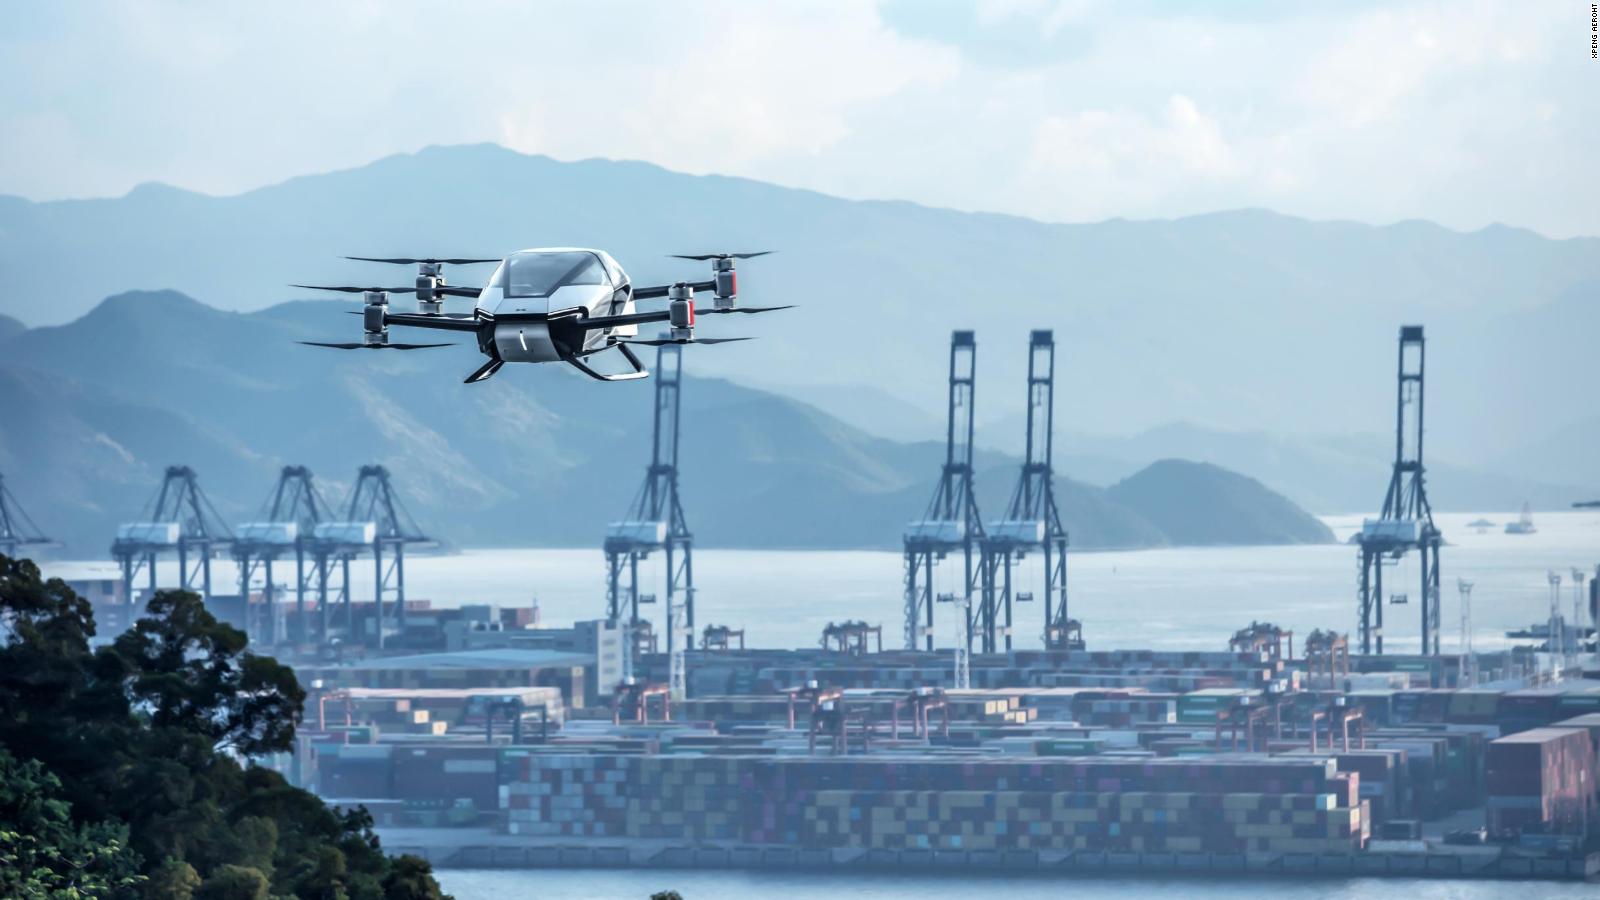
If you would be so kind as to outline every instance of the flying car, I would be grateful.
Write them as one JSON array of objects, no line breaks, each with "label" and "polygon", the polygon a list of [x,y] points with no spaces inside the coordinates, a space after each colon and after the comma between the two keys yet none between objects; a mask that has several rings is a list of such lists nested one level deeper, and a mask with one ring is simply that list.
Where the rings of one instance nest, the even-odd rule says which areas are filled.
[{"label": "flying car", "polygon": [[[766,255],[772,251],[676,255],[672,258],[712,263],[712,278],[702,281],[681,281],[668,285],[635,287],[620,265],[604,251],[581,248],[538,248],[517,251],[502,259],[345,257],[357,261],[418,266],[415,287],[382,287],[291,285],[298,288],[363,294],[363,339],[359,342],[300,342],[314,346],[353,350],[416,350],[454,344],[390,342],[390,325],[472,334],[487,361],[465,379],[465,383],[481,382],[493,376],[506,363],[564,362],[601,381],[634,380],[650,374],[631,349],[634,345],[715,344],[749,339],[740,337],[696,338],[697,315],[765,312],[788,307],[739,307],[735,261]],[[445,265],[499,264],[481,289],[446,285]],[[611,351],[619,352],[628,370],[618,374],[602,373],[589,363],[594,356]],[[417,312],[390,312],[390,294],[416,294]],[[471,313],[444,312],[446,297],[475,298],[476,304]],[[639,339],[638,325],[663,322],[670,326],[660,339]],[[665,298],[667,309],[639,311],[637,302]],[[696,291],[710,293],[710,306],[697,306]]]}]

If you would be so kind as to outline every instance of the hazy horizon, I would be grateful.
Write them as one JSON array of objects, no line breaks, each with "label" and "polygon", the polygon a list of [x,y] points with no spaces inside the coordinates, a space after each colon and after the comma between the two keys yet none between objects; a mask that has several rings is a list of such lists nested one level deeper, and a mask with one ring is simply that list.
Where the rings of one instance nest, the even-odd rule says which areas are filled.
[{"label": "hazy horizon", "polygon": [[299,172],[274,180],[231,191],[211,191],[159,180],[140,182],[120,192],[73,197],[36,198],[15,194],[0,194],[39,204],[87,202],[121,199],[142,189],[165,188],[213,199],[225,199],[245,196],[304,178],[358,170],[393,157],[413,156],[429,150],[477,146],[490,146],[524,156],[549,159],[561,163],[597,162],[646,165],[673,174],[740,180],[811,192],[841,200],[870,203],[907,203],[932,210],[1012,217],[1046,225],[1092,225],[1113,222],[1175,222],[1236,213],[1259,212],[1320,224],[1353,224],[1381,229],[1418,223],[1433,226],[1458,234],[1473,234],[1496,229],[1524,231],[1546,239],[1563,241],[1600,239],[1600,232],[1555,236],[1516,222],[1491,221],[1475,227],[1457,227],[1428,218],[1412,217],[1381,221],[1366,221],[1350,218],[1303,215],[1263,206],[1228,206],[1169,215],[1133,216],[1113,215],[1081,220],[1054,220],[1000,210],[964,209],[900,197],[848,197],[817,189],[782,184],[755,177],[717,173],[692,173],[648,160],[599,156],[565,159],[541,153],[524,152],[500,143],[489,141],[458,144],[431,144],[414,151],[397,151],[345,166],[324,170]]}]

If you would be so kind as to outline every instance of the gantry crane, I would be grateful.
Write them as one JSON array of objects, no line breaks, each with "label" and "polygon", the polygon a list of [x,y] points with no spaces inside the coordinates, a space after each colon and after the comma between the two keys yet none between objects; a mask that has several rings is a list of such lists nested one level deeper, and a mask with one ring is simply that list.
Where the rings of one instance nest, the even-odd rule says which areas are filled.
[{"label": "gantry crane", "polygon": [[[663,552],[666,572],[665,598],[667,606],[666,640],[674,699],[683,699],[686,679],[683,654],[694,633],[693,541],[679,496],[678,464],[680,399],[682,370],[681,346],[670,344],[659,345],[654,373],[655,381],[652,456],[645,478],[625,520],[608,524],[603,546],[607,571],[607,620],[625,624],[631,634],[641,628],[639,605],[655,602],[654,594],[640,594],[639,563],[655,551]],[[634,639],[624,638],[624,652],[634,653]]]},{"label": "gantry crane", "polygon": [[234,537],[199,487],[196,472],[188,466],[168,466],[158,491],[143,512],[141,521],[121,524],[118,528],[110,552],[122,571],[124,628],[131,626],[134,616],[133,580],[141,568],[148,568],[148,589],[153,594],[157,587],[157,558],[175,552],[178,561],[180,590],[191,590],[198,585],[203,602],[210,603],[212,596],[211,562],[213,555],[228,551]]},{"label": "gantry crane", "polygon": [[990,524],[982,549],[982,598],[978,618],[982,652],[997,652],[997,632],[1004,635],[1004,649],[1012,650],[1013,602],[1033,602],[1032,591],[1015,591],[1013,567],[1033,551],[1041,551],[1044,575],[1043,604],[1046,646],[1052,649],[1082,649],[1081,629],[1068,616],[1066,575],[1068,534],[1063,526],[1053,490],[1053,430],[1055,351],[1052,330],[1035,330],[1030,333],[1027,390],[1026,448],[1020,476],[1004,518]]},{"label": "gantry crane", "polygon": [[3,473],[0,473],[0,555],[16,559],[19,550],[27,547],[40,548],[56,546],[56,542],[43,534],[6,486]]},{"label": "gantry crane", "polygon": [[[330,632],[330,607],[334,601],[342,605],[346,638],[355,639],[352,605],[351,561],[370,553],[373,561],[374,612],[376,616],[374,642],[381,650],[386,644],[388,631],[386,601],[393,597],[395,629],[403,633],[406,622],[404,562],[406,546],[432,546],[438,542],[423,533],[403,504],[387,468],[377,464],[362,466],[346,500],[341,505],[342,520],[321,521],[313,528],[313,548],[316,564],[319,614],[319,642],[326,647]],[[330,600],[329,591],[335,563],[338,567],[337,595]]]},{"label": "gantry crane", "polygon": [[[1422,325],[1407,325],[1400,328],[1398,360],[1395,458],[1391,478],[1379,518],[1366,520],[1358,537],[1360,548],[1360,572],[1358,593],[1360,646],[1362,654],[1382,654],[1384,612],[1383,567],[1397,563],[1409,552],[1416,550],[1420,565],[1421,654],[1427,655],[1439,653],[1440,609],[1439,551],[1443,539],[1433,520],[1426,489],[1423,460],[1425,344]],[[1395,596],[1398,603],[1404,595]]]},{"label": "gantry crane", "polygon": [[[922,519],[911,523],[903,535],[905,572],[904,637],[905,649],[934,649],[934,604],[941,601],[958,603],[962,608],[965,639],[958,641],[957,682],[966,665],[962,655],[970,651],[973,595],[980,594],[982,544],[986,535],[973,487],[973,458],[975,362],[975,340],[973,331],[955,331],[952,335],[949,364],[946,456],[935,493]],[[962,556],[961,592],[937,595],[934,585],[935,565],[957,551]]]},{"label": "gantry crane", "polygon": [[332,517],[330,508],[316,490],[311,472],[305,466],[285,466],[256,520],[238,525],[232,550],[239,569],[240,593],[249,609],[250,586],[258,569],[263,573],[264,615],[246,618],[251,639],[273,644],[282,640],[273,567],[275,562],[286,555],[292,555],[295,563],[295,633],[286,637],[299,644],[307,640],[306,597],[315,570],[306,564],[315,558],[315,528]]}]

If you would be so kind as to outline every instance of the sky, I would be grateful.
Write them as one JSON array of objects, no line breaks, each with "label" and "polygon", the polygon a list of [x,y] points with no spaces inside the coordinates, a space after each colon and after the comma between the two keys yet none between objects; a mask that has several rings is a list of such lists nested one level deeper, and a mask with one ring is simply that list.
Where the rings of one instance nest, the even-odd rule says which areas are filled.
[{"label": "sky", "polygon": [[117,195],[151,180],[222,195],[437,144],[491,142],[560,159],[641,159],[683,172],[737,175],[854,198],[889,198],[1065,222],[1168,217],[1242,207],[1377,223],[1419,218],[1470,231],[1498,221],[1558,237],[1599,234],[1600,60],[1591,59],[1589,2],[1189,2],[1062,0],[597,0],[541,3],[506,0],[227,3],[87,0],[9,4],[0,38],[0,192],[38,200]]}]

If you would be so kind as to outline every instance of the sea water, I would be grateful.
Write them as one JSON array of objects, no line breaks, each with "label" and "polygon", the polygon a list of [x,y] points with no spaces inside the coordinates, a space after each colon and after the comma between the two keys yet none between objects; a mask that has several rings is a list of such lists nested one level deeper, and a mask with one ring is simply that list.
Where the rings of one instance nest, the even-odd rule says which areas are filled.
[{"label": "sea water", "polygon": [[[1072,553],[1069,558],[1069,607],[1091,649],[1144,648],[1222,650],[1233,631],[1257,619],[1293,630],[1300,639],[1316,627],[1356,633],[1358,552],[1345,542],[1360,526],[1360,516],[1325,518],[1340,542],[1311,546],[1180,548]],[[827,623],[855,618],[883,626],[885,648],[902,644],[904,572],[901,554],[884,551],[785,551],[698,549],[694,555],[696,627],[719,623],[746,630],[750,647],[816,646]],[[1458,579],[1473,583],[1472,622],[1476,649],[1508,646],[1506,631],[1549,620],[1549,572],[1561,575],[1560,609],[1571,615],[1574,566],[1592,576],[1600,557],[1600,509],[1540,514],[1533,535],[1506,535],[1502,527],[1515,513],[1442,514],[1436,518],[1448,544],[1441,550],[1443,645],[1448,654],[1459,644]],[[557,626],[605,615],[605,566],[597,549],[476,549],[450,555],[407,557],[407,595],[446,608],[474,602],[516,607],[537,604],[542,622]],[[1414,651],[1419,647],[1419,576],[1414,553],[1385,572],[1385,593],[1406,595],[1408,603],[1386,605],[1386,650]],[[1043,603],[1015,604],[1013,642],[1018,649],[1042,646]],[[46,575],[116,577],[116,567],[107,561],[46,563]],[[1015,589],[1042,598],[1042,564],[1036,555],[1017,566]],[[664,597],[663,562],[658,553],[641,566],[642,593]],[[961,582],[959,557],[937,568],[936,592],[957,593]],[[235,593],[235,568],[219,560],[212,571],[217,593]],[[359,562],[353,570],[355,600],[371,598],[370,568]],[[939,645],[954,644],[954,616],[944,615],[935,621]],[[664,603],[641,606],[642,616],[658,622],[664,618]],[[163,586],[176,580],[176,563],[166,562],[159,571]],[[1482,517],[1497,525],[1480,533],[1467,524]]]}]

